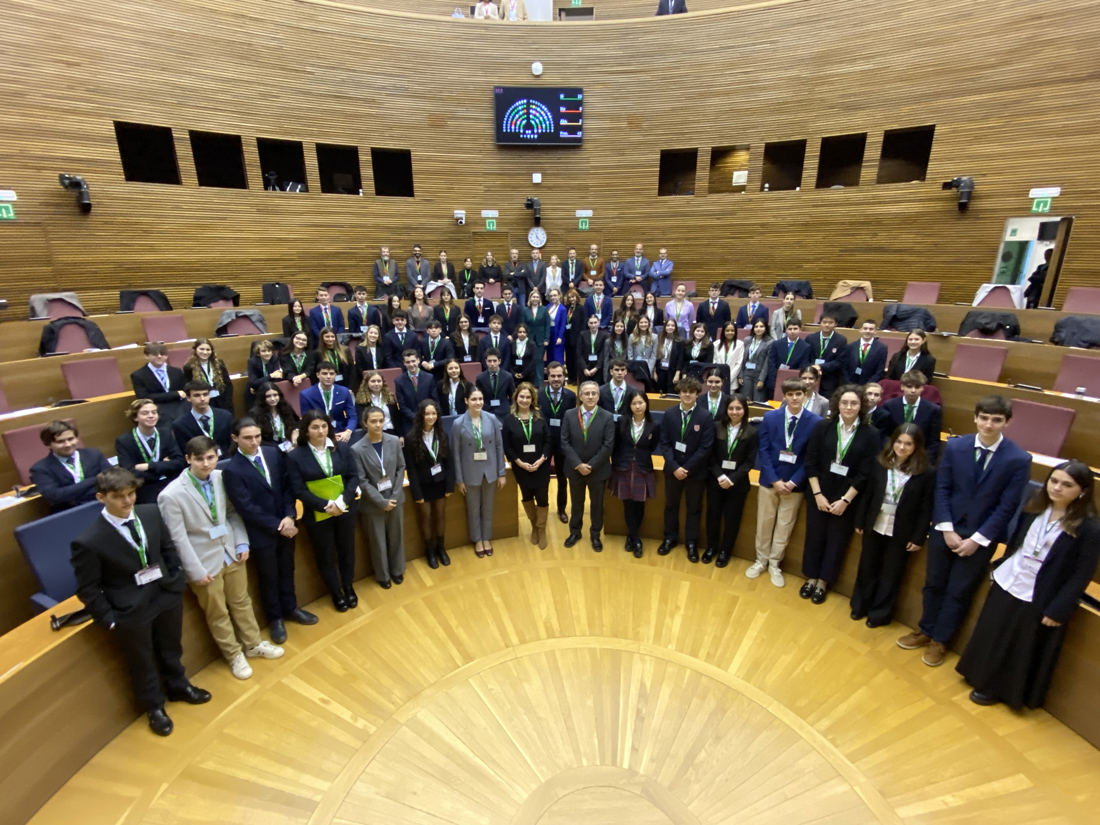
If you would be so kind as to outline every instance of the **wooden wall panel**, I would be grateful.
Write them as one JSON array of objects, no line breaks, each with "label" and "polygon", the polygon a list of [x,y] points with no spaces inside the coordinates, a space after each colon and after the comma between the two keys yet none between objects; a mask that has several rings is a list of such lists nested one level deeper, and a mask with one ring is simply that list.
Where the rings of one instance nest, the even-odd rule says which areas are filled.
[{"label": "wooden wall panel", "polygon": [[[20,317],[25,298],[49,280],[77,290],[93,310],[113,309],[119,287],[148,286],[187,296],[198,282],[229,282],[252,302],[262,281],[285,280],[301,291],[324,279],[362,280],[382,242],[402,261],[415,241],[460,259],[483,226],[480,209],[500,209],[498,236],[522,239],[531,222],[523,198],[540,196],[551,253],[599,234],[605,246],[667,246],[680,274],[704,281],[733,270],[770,286],[781,277],[808,278],[823,292],[841,277],[868,278],[878,290],[898,295],[907,279],[940,280],[945,301],[968,299],[989,276],[1005,219],[1028,213],[1030,186],[1062,185],[1055,211],[1079,216],[1058,289],[1097,282],[1100,243],[1089,219],[1098,204],[1094,126],[1100,111],[1097,79],[1082,67],[1096,64],[1100,12],[1087,0],[977,4],[951,0],[933,7],[896,0],[819,0],[679,16],[581,25],[495,26],[313,2],[166,0],[151,8],[138,0],[86,5],[69,0],[24,0],[5,11],[9,65],[1,80],[1,186],[19,190],[18,221],[0,223],[0,242],[8,250],[14,232],[39,227],[49,256],[7,269],[8,317]],[[493,146],[491,86],[533,83],[528,66],[536,58],[547,65],[539,84],[583,85],[586,93],[586,143],[581,149],[535,150]],[[752,145],[748,193],[656,198],[659,149],[739,145]],[[116,119],[174,128],[184,183],[179,187],[124,182],[111,124]],[[251,189],[199,189],[187,150],[187,128],[242,134]],[[872,185],[883,129],[937,124],[928,180],[920,183]],[[868,132],[864,185],[842,190],[813,190],[820,136]],[[256,136],[300,140],[306,146],[309,194],[262,192]],[[360,146],[365,193],[363,198],[319,194],[314,147],[318,141]],[[809,145],[802,192],[756,192],[764,142],[805,138]],[[371,146],[411,149],[417,194],[412,198],[375,198],[368,154]],[[94,211],[82,216],[55,178],[60,171],[83,174],[91,186]],[[961,215],[939,182],[961,174],[974,175],[978,185],[970,211]],[[576,232],[576,208],[595,209],[591,233]],[[59,31],[80,32],[79,58]],[[452,210],[466,209],[469,223],[455,227]]]}]

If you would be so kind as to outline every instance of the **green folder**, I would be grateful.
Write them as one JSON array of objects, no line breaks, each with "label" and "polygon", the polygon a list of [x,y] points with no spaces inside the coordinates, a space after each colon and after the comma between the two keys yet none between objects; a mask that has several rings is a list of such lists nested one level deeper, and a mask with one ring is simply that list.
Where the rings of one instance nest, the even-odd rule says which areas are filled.
[{"label": "green folder", "polygon": [[[327,502],[336,499],[344,493],[344,485],[340,475],[321,479],[307,481],[306,485],[310,492]],[[314,512],[316,522],[322,521],[331,517],[328,512]]]}]

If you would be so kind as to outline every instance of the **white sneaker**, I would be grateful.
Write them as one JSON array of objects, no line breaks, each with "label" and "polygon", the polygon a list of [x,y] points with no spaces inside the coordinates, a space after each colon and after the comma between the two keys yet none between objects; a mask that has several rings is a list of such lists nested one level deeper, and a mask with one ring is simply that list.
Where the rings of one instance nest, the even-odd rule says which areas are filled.
[{"label": "white sneaker", "polygon": [[251,667],[248,663],[244,654],[238,653],[234,658],[229,661],[229,666],[234,677],[241,680],[247,680],[253,675],[253,671]]},{"label": "white sneaker", "polygon": [[282,657],[285,652],[283,648],[275,645],[265,640],[264,639],[251,648],[245,650],[245,655],[250,658],[254,658],[259,657],[269,659],[276,659]]},{"label": "white sneaker", "polygon": [[753,579],[758,578],[766,570],[768,565],[765,562],[757,561],[747,569],[745,574],[748,578]]},{"label": "white sneaker", "polygon": [[778,565],[770,565],[769,571],[771,582],[775,587],[781,588],[785,586],[785,579]]}]

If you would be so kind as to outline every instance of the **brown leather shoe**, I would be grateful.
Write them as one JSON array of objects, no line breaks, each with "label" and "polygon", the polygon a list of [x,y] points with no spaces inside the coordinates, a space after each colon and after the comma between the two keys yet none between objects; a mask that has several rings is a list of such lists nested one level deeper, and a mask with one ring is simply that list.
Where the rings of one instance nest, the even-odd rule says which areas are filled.
[{"label": "brown leather shoe", "polygon": [[943,644],[933,641],[925,652],[922,658],[923,663],[931,667],[935,667],[941,665],[944,661],[946,654],[946,648]]},{"label": "brown leather shoe", "polygon": [[902,648],[908,650],[916,649],[927,646],[932,642],[931,638],[918,631],[914,631],[897,640],[897,645]]}]

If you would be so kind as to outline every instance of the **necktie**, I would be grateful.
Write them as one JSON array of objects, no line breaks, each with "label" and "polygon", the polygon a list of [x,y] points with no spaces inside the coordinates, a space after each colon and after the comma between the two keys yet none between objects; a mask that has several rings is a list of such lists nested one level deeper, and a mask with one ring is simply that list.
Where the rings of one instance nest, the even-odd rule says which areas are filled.
[{"label": "necktie", "polygon": [[560,401],[560,393],[556,392],[553,395],[553,400],[554,404],[558,404]]},{"label": "necktie", "polygon": [[622,391],[621,387],[616,387],[614,391],[615,393],[615,406],[617,410],[621,403]]},{"label": "necktie", "polygon": [[865,343],[862,345],[861,358],[862,361],[865,358],[867,351],[869,347],[869,344]]},{"label": "necktie", "polygon": [[979,446],[979,455],[977,461],[977,465],[979,477],[983,474],[987,465],[987,461],[991,453],[991,450]]},{"label": "necktie", "polygon": [[756,306],[755,304],[750,304],[750,310],[749,315],[750,319],[755,314]]},{"label": "necktie", "polygon": [[76,458],[75,454],[69,457],[65,460],[70,470],[75,471],[76,469]]},{"label": "necktie", "polygon": [[403,346],[404,342],[405,334],[404,332],[399,332],[398,335],[399,340],[402,346]]},{"label": "necktie", "polygon": [[793,437],[797,424],[798,420],[798,416],[791,416],[788,426],[788,438]]},{"label": "necktie", "polygon": [[254,464],[261,474],[267,481],[267,475],[262,463],[259,453],[252,459]]},{"label": "necktie", "polygon": [[210,419],[209,415],[200,415],[199,422],[203,429],[208,431]]},{"label": "necktie", "polygon": [[156,449],[156,439],[155,435],[148,438],[147,441],[149,454],[155,458],[157,458]]},{"label": "necktie", "polygon": [[906,422],[912,422],[915,412],[915,406],[907,404],[906,403],[904,413],[904,418]]},{"label": "necktie", "polygon": [[123,526],[127,527],[134,544],[139,547],[142,545],[142,542],[136,526],[135,519],[131,519],[123,522]]},{"label": "necktie", "polygon": [[323,307],[323,311],[325,326],[331,326],[331,318],[329,309],[327,307]]},{"label": "necktie", "polygon": [[410,376],[415,389],[419,388],[418,387],[418,374],[411,374]]},{"label": "necktie", "polygon": [[497,335],[493,335],[492,337],[493,345],[494,348],[499,348],[499,339]]},{"label": "necktie", "polygon": [[585,410],[583,414],[585,428],[591,425],[590,424],[592,413],[589,411]]},{"label": "necktie", "polygon": [[493,392],[493,396],[496,397],[498,392],[498,375],[495,373],[491,375],[491,379]]},{"label": "necktie", "polygon": [[712,301],[711,303],[711,307],[712,315],[717,312],[716,311],[717,305],[717,301]]},{"label": "necktie", "polygon": [[163,368],[157,371],[157,376],[165,390],[168,391],[169,387],[169,383],[166,372]]}]

